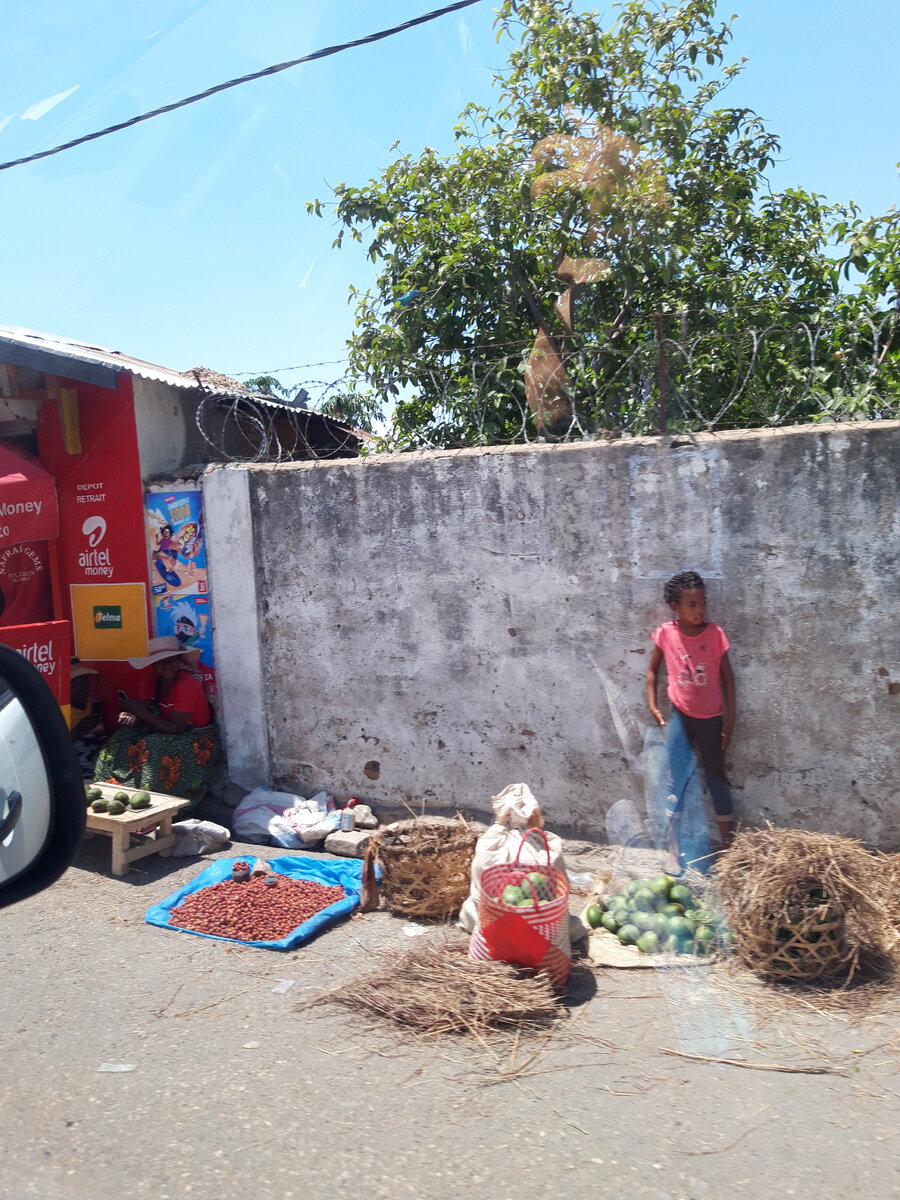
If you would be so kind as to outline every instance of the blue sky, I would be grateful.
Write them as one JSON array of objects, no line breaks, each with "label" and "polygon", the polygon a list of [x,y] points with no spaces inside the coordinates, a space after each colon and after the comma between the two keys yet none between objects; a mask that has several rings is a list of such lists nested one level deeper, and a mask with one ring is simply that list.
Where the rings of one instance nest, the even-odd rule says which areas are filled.
[{"label": "blue sky", "polygon": [[[392,142],[413,153],[428,145],[450,150],[455,119],[468,100],[490,102],[490,73],[504,61],[492,29],[494,0],[484,2],[406,34],[264,79],[39,163],[0,173],[0,216],[5,234],[0,279],[0,321],[90,341],[182,370],[200,364],[229,373],[277,373],[289,384],[327,382],[340,375],[353,320],[346,293],[351,282],[364,287],[372,270],[358,249],[332,251],[335,225],[306,215],[305,201],[328,198],[333,181],[361,184],[388,164]],[[269,0],[253,6],[238,0],[36,0],[27,6],[4,0],[0,33],[0,161],[33,153],[235,77],[423,14],[442,0]],[[893,92],[900,53],[900,11],[895,0],[734,0],[720,15],[740,14],[734,25],[733,57],[749,58],[744,74],[726,93],[727,103],[752,107],[782,139],[782,160],[770,177],[774,189],[800,185],[836,201],[856,200],[865,213],[878,213],[899,202],[900,135]]]}]

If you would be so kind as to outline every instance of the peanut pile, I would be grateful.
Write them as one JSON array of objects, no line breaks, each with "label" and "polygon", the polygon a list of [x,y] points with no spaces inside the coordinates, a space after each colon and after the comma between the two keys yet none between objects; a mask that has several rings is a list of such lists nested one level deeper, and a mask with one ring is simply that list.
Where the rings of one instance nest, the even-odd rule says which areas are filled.
[{"label": "peanut pile", "polygon": [[307,880],[293,879],[282,875],[256,876],[242,883],[228,880],[210,886],[188,896],[170,915],[169,924],[196,932],[243,941],[279,941],[318,912],[344,898],[346,894],[343,887],[325,885]]}]

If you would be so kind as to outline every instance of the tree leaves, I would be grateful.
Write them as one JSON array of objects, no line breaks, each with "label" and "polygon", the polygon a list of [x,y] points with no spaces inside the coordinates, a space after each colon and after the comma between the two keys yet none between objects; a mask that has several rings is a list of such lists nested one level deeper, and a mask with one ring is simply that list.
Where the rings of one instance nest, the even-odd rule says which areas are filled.
[{"label": "tree leaves", "polygon": [[[491,111],[472,104],[459,117],[454,154],[398,155],[367,186],[335,186],[336,246],[348,232],[381,267],[375,288],[354,296],[356,325],[350,344],[353,402],[373,415],[391,409],[391,440],[398,446],[481,444],[534,436],[523,394],[523,369],[539,325],[563,342],[576,405],[568,436],[590,436],[609,428],[642,432],[656,428],[659,382],[644,348],[655,348],[656,314],[663,314],[670,366],[665,384],[676,423],[756,424],[821,413],[838,387],[860,413],[860,395],[894,379],[893,340],[878,341],[875,376],[848,379],[850,357],[823,368],[805,340],[792,329],[826,326],[839,341],[869,318],[882,331],[885,312],[898,307],[898,213],[867,221],[800,189],[771,194],[764,175],[779,151],[778,140],[748,108],[720,107],[721,94],[743,63],[726,63],[731,28],[715,20],[715,0],[624,0],[609,23],[566,0],[503,0],[497,11],[498,36],[510,45],[508,69],[496,78],[497,104]],[[610,272],[579,290],[574,337],[567,341],[555,304],[565,286],[556,269],[564,255],[575,261],[607,261]],[[599,191],[581,147],[605,129],[635,150],[618,186]],[[534,155],[540,145],[570,148],[568,164]],[[835,258],[828,237],[850,240],[845,258]],[[851,300],[840,291],[841,271],[858,284]],[[322,202],[313,201],[307,210],[322,216]],[[744,377],[751,359],[756,380]]]}]

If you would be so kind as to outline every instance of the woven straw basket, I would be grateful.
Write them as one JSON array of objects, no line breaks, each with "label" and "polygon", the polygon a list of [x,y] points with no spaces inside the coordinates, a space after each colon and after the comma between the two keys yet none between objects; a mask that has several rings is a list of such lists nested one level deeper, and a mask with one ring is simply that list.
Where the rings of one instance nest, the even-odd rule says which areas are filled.
[{"label": "woven straw basket", "polygon": [[849,972],[854,954],[845,941],[845,924],[843,912],[830,912],[825,906],[805,911],[789,923],[782,917],[741,921],[736,928],[736,954],[746,966],[769,979],[810,982],[819,979],[833,978]]},{"label": "woven straw basket", "polygon": [[409,917],[444,918],[456,916],[469,893],[471,868],[477,835],[465,822],[449,825],[418,822],[383,831],[376,840],[377,857],[383,871],[381,893],[389,910],[398,915]]}]

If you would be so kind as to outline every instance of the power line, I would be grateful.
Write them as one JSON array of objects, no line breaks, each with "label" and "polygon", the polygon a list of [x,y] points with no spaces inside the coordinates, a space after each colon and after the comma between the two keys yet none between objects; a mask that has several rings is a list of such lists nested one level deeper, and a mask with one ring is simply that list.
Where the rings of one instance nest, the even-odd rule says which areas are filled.
[{"label": "power line", "polygon": [[204,91],[87,135],[82,136],[48,150],[0,164],[0,171],[37,161],[130,127],[160,115],[192,104],[218,93],[261,78],[279,73],[299,65],[334,55],[343,51],[376,42],[473,5],[481,0],[458,0],[453,3],[393,27],[347,42],[324,48],[297,59],[281,63],[214,86]]}]

